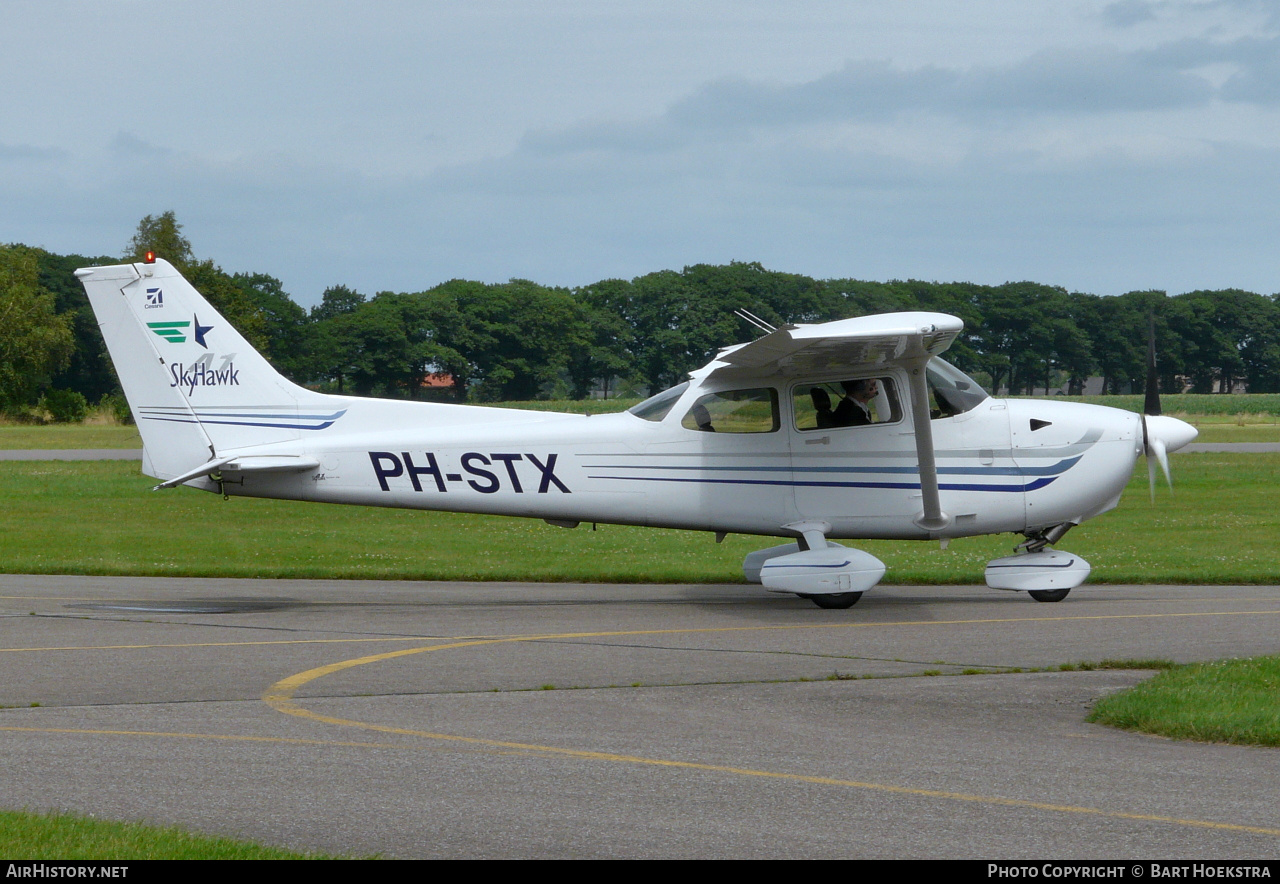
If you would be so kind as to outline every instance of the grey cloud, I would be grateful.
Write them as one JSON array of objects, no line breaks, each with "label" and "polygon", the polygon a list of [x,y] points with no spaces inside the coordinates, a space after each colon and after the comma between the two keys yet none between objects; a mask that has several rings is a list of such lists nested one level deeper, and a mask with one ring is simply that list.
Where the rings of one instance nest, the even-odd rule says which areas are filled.
[{"label": "grey cloud", "polygon": [[836,119],[882,119],[900,111],[938,105],[954,92],[962,77],[956,72],[930,67],[906,71],[894,68],[888,61],[849,61],[838,71],[807,83],[785,86],[741,80],[723,81],[711,84],[672,106],[668,113],[670,119],[684,127],[762,125],[782,125]]},{"label": "grey cloud", "polygon": [[1272,0],[1117,0],[1103,9],[1103,17],[1119,17],[1122,21],[1127,17],[1134,17],[1143,20],[1159,17],[1163,12],[1170,18],[1184,17],[1196,13],[1208,13],[1223,10],[1232,15],[1259,13],[1272,22],[1276,20]]},{"label": "grey cloud", "polygon": [[162,158],[175,158],[177,152],[145,140],[130,132],[120,130],[112,140],[110,144],[110,151],[121,159],[135,159],[152,160]]},{"label": "grey cloud", "polygon": [[44,162],[61,160],[67,157],[67,152],[59,148],[43,147],[26,144],[10,144],[0,143],[0,162],[11,161],[27,161]]},{"label": "grey cloud", "polygon": [[1233,75],[1222,85],[1221,94],[1225,100],[1271,105],[1280,104],[1280,59],[1273,57]]},{"label": "grey cloud", "polygon": [[1127,28],[1156,18],[1153,8],[1154,4],[1145,0],[1119,0],[1119,2],[1112,3],[1105,7],[1102,13],[1103,20],[1116,27]]},{"label": "grey cloud", "polygon": [[682,138],[669,123],[668,118],[629,122],[609,122],[587,123],[555,129],[538,129],[525,133],[520,142],[520,149],[543,153],[579,152],[644,153],[667,150],[678,145]]},{"label": "grey cloud", "polygon": [[1270,105],[1280,104],[1280,38],[1239,40],[1232,44],[1228,59],[1239,64],[1241,68],[1222,85],[1221,94],[1224,100]]},{"label": "grey cloud", "polygon": [[1280,39],[1273,37],[1250,37],[1227,41],[1216,41],[1201,37],[1171,41],[1152,49],[1135,52],[1134,56],[1141,64],[1158,66],[1174,69],[1191,69],[1204,64],[1227,62],[1247,67],[1266,62],[1275,55],[1280,46]]},{"label": "grey cloud", "polygon": [[962,104],[969,107],[1032,113],[1047,111],[1070,111],[1087,112],[1125,110],[1147,110],[1202,105],[1212,97],[1212,87],[1203,77],[1146,63],[1142,58],[1110,48],[1044,51],[1007,68],[980,71],[968,76],[961,90]]},{"label": "grey cloud", "polygon": [[666,118],[683,129],[772,127],[821,122],[885,119],[904,112],[921,110],[961,118],[999,114],[1029,115],[1062,112],[1085,113],[1201,106],[1213,98],[1213,88],[1204,77],[1169,64],[1175,56],[1149,57],[1108,48],[1042,51],[1014,64],[998,68],[976,68],[965,71],[928,66],[910,70],[897,69],[887,62],[851,61],[836,72],[803,84],[782,85],[740,80],[714,82],[671,106]]},{"label": "grey cloud", "polygon": [[1184,69],[1213,64],[1225,64],[1235,67],[1236,71],[1225,81],[1216,94],[1222,101],[1248,103],[1270,106],[1280,103],[1280,37],[1249,37],[1222,42],[1199,38],[1175,41],[1140,54],[1142,61],[1150,65]]}]

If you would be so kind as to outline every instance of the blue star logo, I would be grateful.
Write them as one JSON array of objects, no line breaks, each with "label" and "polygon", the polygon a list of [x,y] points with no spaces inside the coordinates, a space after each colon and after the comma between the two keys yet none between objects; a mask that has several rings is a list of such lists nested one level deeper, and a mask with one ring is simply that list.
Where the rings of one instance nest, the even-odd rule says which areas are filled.
[{"label": "blue star logo", "polygon": [[198,317],[193,314],[194,336],[194,340],[203,348],[208,349],[205,339],[205,335],[214,327],[210,326],[203,326],[198,322]]}]

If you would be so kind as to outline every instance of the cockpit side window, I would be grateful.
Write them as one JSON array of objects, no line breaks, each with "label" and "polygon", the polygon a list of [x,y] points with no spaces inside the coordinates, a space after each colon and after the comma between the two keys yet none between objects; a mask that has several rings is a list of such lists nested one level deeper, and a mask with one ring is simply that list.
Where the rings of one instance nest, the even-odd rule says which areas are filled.
[{"label": "cockpit side window", "polygon": [[804,431],[893,423],[902,420],[902,409],[894,378],[886,376],[801,384],[792,388],[792,405],[796,430]]},{"label": "cockpit side window", "polygon": [[778,397],[777,391],[771,388],[715,392],[699,397],[682,419],[681,425],[687,429],[705,432],[728,433],[759,433],[774,432],[780,428]]}]

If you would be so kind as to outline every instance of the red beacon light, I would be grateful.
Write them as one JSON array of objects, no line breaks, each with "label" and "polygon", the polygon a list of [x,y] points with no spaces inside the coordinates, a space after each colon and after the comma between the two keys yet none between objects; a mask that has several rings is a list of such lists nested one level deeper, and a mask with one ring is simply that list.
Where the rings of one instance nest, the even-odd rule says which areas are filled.
[{"label": "red beacon light", "polygon": [[147,250],[144,255],[143,263],[148,264],[154,264],[156,260],[155,252],[151,250]]}]

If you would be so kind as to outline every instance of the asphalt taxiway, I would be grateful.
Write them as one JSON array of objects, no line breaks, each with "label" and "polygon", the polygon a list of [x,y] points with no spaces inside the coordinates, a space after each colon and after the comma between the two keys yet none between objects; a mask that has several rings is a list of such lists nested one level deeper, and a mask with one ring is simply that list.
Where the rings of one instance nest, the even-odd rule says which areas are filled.
[{"label": "asphalt taxiway", "polygon": [[1280,749],[1184,743],[1115,731],[1083,721],[1092,701],[1149,676],[1133,670],[1057,671],[1060,664],[1150,657],[1192,661],[1279,651],[1280,587],[1085,586],[1057,605],[978,587],[887,587],[868,593],[854,609],[833,612],[747,586],[635,586],[63,577],[0,575],[0,787],[5,806],[172,824],[302,849],[400,857],[682,857],[1275,858],[1280,851]]}]

